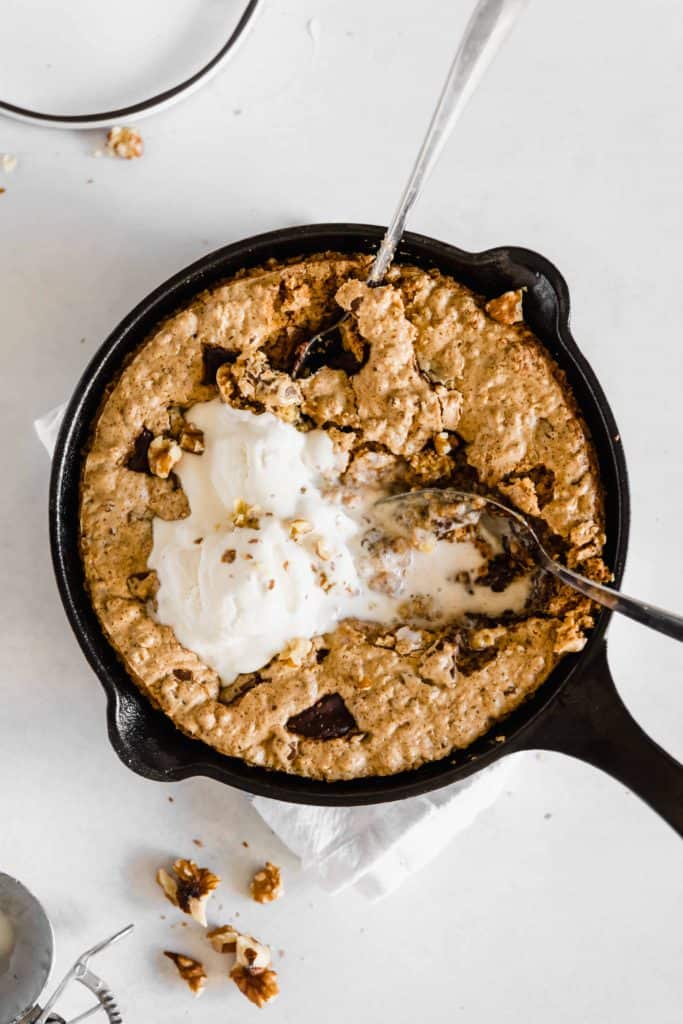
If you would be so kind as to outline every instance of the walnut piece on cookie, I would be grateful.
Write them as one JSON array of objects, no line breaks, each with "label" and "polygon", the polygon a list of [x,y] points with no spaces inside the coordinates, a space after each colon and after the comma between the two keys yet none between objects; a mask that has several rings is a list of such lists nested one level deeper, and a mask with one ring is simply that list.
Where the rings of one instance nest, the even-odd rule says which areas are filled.
[{"label": "walnut piece on cookie", "polygon": [[261,1008],[279,993],[277,974],[271,967],[271,952],[269,948],[252,937],[238,932],[232,925],[225,925],[208,932],[208,937],[216,951],[220,953],[235,953],[236,961],[230,972],[230,976],[242,993],[257,1006]]},{"label": "walnut piece on cookie", "polygon": [[183,455],[180,447],[174,439],[162,437],[156,437],[151,442],[148,449],[147,457],[150,470],[156,477],[167,479],[171,472]]},{"label": "walnut piece on cookie", "polygon": [[206,928],[206,905],[211,894],[220,883],[221,878],[205,868],[200,868],[191,860],[179,858],[173,864],[174,879],[163,867],[158,870],[156,879],[169,901]]},{"label": "walnut piece on cookie", "polygon": [[108,154],[127,160],[139,158],[144,154],[144,144],[141,136],[136,130],[123,126],[116,126],[111,128],[107,134],[106,147]]},{"label": "walnut piece on cookie", "polygon": [[243,499],[236,499],[234,503],[233,510],[230,518],[234,527],[239,528],[247,528],[257,530],[261,527],[259,517],[262,510],[256,505],[251,505]]},{"label": "walnut piece on cookie", "polygon": [[250,883],[250,893],[253,900],[259,903],[266,903],[274,901],[282,896],[284,892],[280,868],[267,860],[264,867],[255,873]]},{"label": "walnut piece on cookie", "polygon": [[135,573],[128,577],[127,582],[128,589],[132,597],[142,601],[146,601],[154,598],[158,592],[159,586],[159,580],[156,571],[152,570],[148,570],[140,573]]},{"label": "walnut piece on cookie", "polygon": [[179,442],[182,450],[195,454],[202,454],[205,448],[203,431],[190,423],[185,423],[181,430]]},{"label": "walnut piece on cookie", "polygon": [[311,532],[313,528],[312,524],[307,520],[303,518],[294,518],[289,521],[289,534],[292,540],[298,541],[305,535]]},{"label": "walnut piece on cookie", "polygon": [[504,325],[511,325],[523,321],[523,312],[522,303],[523,289],[508,291],[486,303],[485,310],[492,319]]},{"label": "walnut piece on cookie", "polygon": [[207,975],[202,963],[183,954],[177,953],[170,951],[164,951],[164,955],[174,963],[182,979],[186,982],[192,993],[196,996],[201,995],[206,985]]}]

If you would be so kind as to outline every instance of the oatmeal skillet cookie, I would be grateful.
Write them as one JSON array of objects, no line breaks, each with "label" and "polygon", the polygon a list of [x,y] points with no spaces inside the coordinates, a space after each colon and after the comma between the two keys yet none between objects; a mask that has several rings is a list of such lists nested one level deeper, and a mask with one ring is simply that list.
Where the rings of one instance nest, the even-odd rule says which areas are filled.
[{"label": "oatmeal skillet cookie", "polygon": [[[252,670],[227,679],[180,640],[159,615],[160,578],[150,566],[155,529],[191,520],[181,467],[207,466],[204,435],[187,411],[203,402],[251,412],[245,419],[265,422],[269,413],[305,439],[316,429],[333,443],[341,489],[372,487],[388,491],[449,484],[498,496],[533,518],[556,557],[596,579],[610,578],[600,556],[604,539],[601,489],[592,445],[561,371],[521,320],[521,296],[514,292],[488,303],[446,275],[409,266],[393,266],[384,285],[370,290],[362,281],[370,258],[327,253],[245,272],[207,293],[161,325],[131,358],[105,398],[95,423],[81,483],[81,547],[88,592],[106,635],[142,692],[186,733],[248,763],[327,780],[396,773],[465,747],[532,695],[565,653],[580,650],[593,620],[590,602],[552,580],[535,578],[523,608],[489,617],[473,613],[451,621],[425,622],[409,604],[392,623],[346,617],[321,634],[301,636]],[[339,307],[352,313],[340,353],[305,379],[294,382],[287,371],[295,345],[339,313]],[[260,510],[237,501],[231,519],[237,537],[253,535],[251,549],[227,546],[220,558],[225,571],[237,569],[257,546]],[[497,592],[525,569],[498,555],[478,579]],[[290,527],[296,540],[311,524]]]}]

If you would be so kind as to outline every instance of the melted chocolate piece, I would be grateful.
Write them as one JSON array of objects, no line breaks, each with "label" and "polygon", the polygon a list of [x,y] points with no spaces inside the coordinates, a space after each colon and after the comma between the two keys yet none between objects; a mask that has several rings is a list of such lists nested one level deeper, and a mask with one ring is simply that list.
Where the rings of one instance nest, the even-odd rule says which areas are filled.
[{"label": "melted chocolate piece", "polygon": [[232,364],[236,362],[238,353],[217,345],[204,344],[202,349],[203,361],[203,373],[202,384],[215,384],[217,371],[222,366],[226,364]]},{"label": "melted chocolate piece", "polygon": [[487,664],[495,658],[498,652],[495,645],[481,649],[473,649],[467,641],[466,635],[461,636],[459,647],[456,656],[456,666],[458,671],[464,676],[468,676],[480,670]]},{"label": "melted chocolate piece", "polygon": [[312,706],[289,719],[286,725],[289,731],[311,739],[329,740],[342,737],[357,728],[355,720],[339,694],[334,693],[325,695]]},{"label": "melted chocolate piece", "polygon": [[126,467],[135,472],[150,473],[148,461],[148,451],[151,443],[154,437],[153,433],[144,427],[134,442],[133,449],[126,463]]}]

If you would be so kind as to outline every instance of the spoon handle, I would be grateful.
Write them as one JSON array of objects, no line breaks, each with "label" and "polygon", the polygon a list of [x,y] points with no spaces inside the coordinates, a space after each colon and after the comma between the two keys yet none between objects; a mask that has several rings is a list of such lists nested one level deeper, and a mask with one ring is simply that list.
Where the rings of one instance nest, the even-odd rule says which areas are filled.
[{"label": "spoon handle", "polygon": [[405,189],[373,263],[368,278],[368,284],[378,284],[383,278],[394,257],[395,252],[403,232],[408,214],[418,196],[424,182],[435,165],[456,121],[479,82],[488,65],[503,42],[516,19],[526,5],[527,0],[479,0],[471,16],[454,59]]},{"label": "spoon handle", "polygon": [[612,610],[625,615],[653,629],[680,641],[683,641],[683,618],[675,614],[622,594],[615,590],[592,581],[552,561],[552,566],[544,562],[544,566],[549,569],[562,581],[596,602]]}]

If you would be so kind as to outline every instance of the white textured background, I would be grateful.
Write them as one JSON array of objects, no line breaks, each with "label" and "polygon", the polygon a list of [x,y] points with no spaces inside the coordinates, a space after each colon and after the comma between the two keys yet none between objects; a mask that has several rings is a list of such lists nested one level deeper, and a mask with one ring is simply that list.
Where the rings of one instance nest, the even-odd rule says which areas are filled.
[{"label": "white textured background", "polygon": [[[107,332],[147,292],[182,266],[227,241],[288,224],[328,220],[386,222],[471,4],[400,0],[271,0],[235,59],[215,82],[183,104],[142,124],[146,156],[134,165],[90,156],[102,134],[50,132],[0,120],[0,150],[18,154],[19,168],[0,182],[0,285],[2,527],[0,762],[0,868],[19,876],[44,899],[57,929],[58,968],[105,932],[134,918],[138,934],[99,963],[119,995],[127,1024],[249,1020],[257,1011],[221,980],[196,1004],[158,955],[159,948],[203,949],[156,892],[152,873],[161,859],[190,850],[193,836],[206,842],[205,860],[223,874],[222,912],[286,953],[278,963],[284,994],[266,1013],[272,1022],[398,1021],[594,1024],[680,1021],[683,999],[681,916],[683,909],[680,841],[649,809],[605,775],[563,757],[526,755],[510,791],[426,871],[372,910],[356,896],[328,898],[301,875],[238,795],[205,779],[167,788],[139,779],[120,764],[106,741],[103,694],[70,635],[53,583],[47,543],[47,462],[31,430],[31,420],[64,398]],[[511,242],[538,249],[558,264],[572,288],[574,334],[606,388],[620,427],[632,477],[633,525],[626,585],[634,593],[681,610],[683,463],[681,458],[683,166],[683,10],[677,0],[532,0],[529,11],[468,109],[410,226],[470,249]],[[683,759],[681,647],[621,620],[610,627],[610,657],[620,690],[634,714],[659,742]],[[285,865],[288,897],[272,907],[257,907],[242,896],[251,869],[267,855]]]}]

